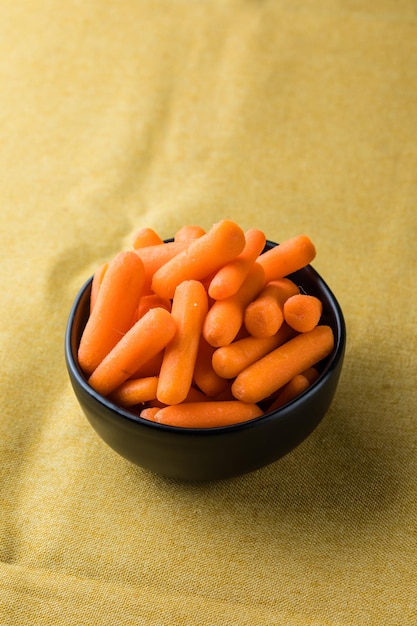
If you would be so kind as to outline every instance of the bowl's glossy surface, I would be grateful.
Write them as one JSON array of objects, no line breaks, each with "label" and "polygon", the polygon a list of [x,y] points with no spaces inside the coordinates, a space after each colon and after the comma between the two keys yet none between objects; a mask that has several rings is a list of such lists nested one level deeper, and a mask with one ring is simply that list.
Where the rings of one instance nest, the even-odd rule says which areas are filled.
[{"label": "bowl's glossy surface", "polygon": [[[188,429],[172,427],[148,421],[127,410],[122,409],[98,394],[88,385],[77,361],[77,349],[88,316],[91,279],[86,282],[75,299],[68,321],[65,340],[65,353],[68,372],[77,399],[91,425],[102,439],[119,454],[139,466],[166,477],[189,481],[218,480],[250,472],[276,461],[296,447],[314,430],[326,413],[334,396],[342,367],[346,338],[345,323],[341,309],[335,297],[321,277],[310,265],[291,275],[292,279],[309,294],[318,296],[324,305],[321,323],[331,325],[335,336],[335,345],[331,355],[320,364],[320,376],[313,385],[296,399],[280,409],[248,422],[231,426],[207,429]],[[266,248],[270,248],[277,244],[268,240]]]}]

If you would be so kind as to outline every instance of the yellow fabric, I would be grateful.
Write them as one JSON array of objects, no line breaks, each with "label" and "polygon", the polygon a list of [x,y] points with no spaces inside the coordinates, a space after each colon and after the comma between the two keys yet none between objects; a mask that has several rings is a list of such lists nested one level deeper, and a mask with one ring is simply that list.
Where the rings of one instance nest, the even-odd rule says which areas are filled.
[{"label": "yellow fabric", "polygon": [[[417,6],[415,0],[217,0],[62,0],[18,0],[0,4],[1,401],[0,440],[0,623],[10,626],[158,625],[409,626],[417,624],[417,404],[416,400],[417,82]],[[236,220],[243,228],[260,227],[276,242],[305,231],[317,245],[316,266],[338,297],[347,319],[348,341],[345,364],[335,399],[323,423],[297,450],[275,464],[251,474],[213,484],[181,484],[152,475],[120,458],[98,438],[83,416],[70,387],[63,359],[63,338],[68,313],[77,290],[99,264],[130,244],[135,230],[150,225],[166,238],[187,222],[208,227],[225,216]]]}]

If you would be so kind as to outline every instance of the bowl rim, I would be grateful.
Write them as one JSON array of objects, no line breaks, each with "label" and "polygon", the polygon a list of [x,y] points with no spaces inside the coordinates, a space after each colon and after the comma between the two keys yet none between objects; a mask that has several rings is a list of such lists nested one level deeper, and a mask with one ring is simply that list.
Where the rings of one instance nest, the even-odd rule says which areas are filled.
[{"label": "bowl rim", "polygon": [[[75,381],[82,388],[83,392],[89,396],[97,403],[113,413],[119,418],[152,430],[177,434],[181,436],[202,436],[223,434],[252,428],[257,424],[279,419],[283,421],[292,417],[293,411],[311,395],[324,387],[342,358],[345,350],[346,340],[346,324],[340,304],[327,283],[312,265],[309,264],[297,271],[308,270],[320,286],[320,290],[326,292],[326,298],[333,310],[336,323],[335,344],[331,353],[327,358],[327,362],[317,379],[308,388],[295,398],[276,410],[264,413],[263,415],[244,422],[223,426],[203,428],[178,427],[151,421],[141,417],[136,413],[123,408],[114,403],[109,399],[95,391],[88,383],[77,360],[73,331],[77,311],[91,289],[93,275],[88,278],[79,290],[72,304],[66,325],[64,345],[67,369],[71,379]],[[280,245],[270,240],[266,240],[266,246],[273,246]]]}]

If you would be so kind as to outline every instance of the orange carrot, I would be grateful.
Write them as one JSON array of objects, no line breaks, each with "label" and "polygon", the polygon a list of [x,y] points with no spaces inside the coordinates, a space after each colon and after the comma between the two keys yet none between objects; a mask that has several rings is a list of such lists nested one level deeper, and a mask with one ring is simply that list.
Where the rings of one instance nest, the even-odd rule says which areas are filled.
[{"label": "orange carrot", "polygon": [[[188,392],[186,397],[183,401],[184,403],[189,402],[206,402],[210,400],[203,392],[199,390],[192,386],[191,386]],[[164,408],[167,404],[159,401],[158,399],[149,400],[146,404],[146,406],[153,407]]]},{"label": "orange carrot", "polygon": [[316,326],[312,331],[297,335],[245,369],[237,376],[232,385],[233,395],[239,400],[249,403],[255,403],[267,397],[290,381],[293,377],[316,364],[330,354],[334,344],[333,330],[328,326]]},{"label": "orange carrot", "polygon": [[315,382],[318,378],[319,376],[319,372],[315,367],[311,367],[301,373],[306,377],[307,377],[310,382],[311,383]]},{"label": "orange carrot", "polygon": [[147,401],[146,404],[146,408],[159,408],[157,409],[163,408],[168,405],[164,404],[166,403],[159,402],[155,397],[155,399]]},{"label": "orange carrot", "polygon": [[184,398],[184,402],[188,403],[189,402],[206,402],[211,399],[201,391],[192,386],[191,386],[187,395],[185,399]]},{"label": "orange carrot", "polygon": [[[90,300],[90,315],[80,341],[79,362],[92,388],[120,406],[128,408],[143,404],[140,415],[147,419],[180,427],[206,428],[238,423],[261,416],[265,405],[269,404],[269,411],[283,406],[315,381],[319,375],[316,365],[331,353],[334,343],[333,330],[328,326],[319,326],[323,304],[316,298],[302,294],[289,276],[312,261],[316,253],[313,243],[306,235],[299,235],[263,252],[266,241],[264,232],[254,228],[244,232],[233,220],[223,219],[207,231],[190,223],[177,230],[173,240],[165,243],[153,228],[139,228],[133,239],[133,251],[119,253],[113,261],[98,268],[93,277]],[[263,400],[262,409],[256,404]]]},{"label": "orange carrot", "polygon": [[228,381],[218,375],[214,370],[212,364],[212,357],[216,348],[207,343],[203,336],[201,336],[193,377],[196,385],[209,397],[214,397],[221,393],[228,387],[229,383]]},{"label": "orange carrot", "polygon": [[211,280],[208,291],[210,297],[214,299],[223,299],[234,295],[242,285],[248,274],[253,264],[264,248],[266,240],[264,233],[257,229],[250,229],[245,234],[245,246],[242,252],[234,259],[220,268]]},{"label": "orange carrot", "polygon": [[262,410],[255,404],[247,404],[237,401],[213,401],[211,402],[196,402],[171,405],[159,410],[153,417],[156,422],[173,426],[187,428],[206,428],[226,426],[247,421],[259,417],[263,414]]},{"label": "orange carrot", "polygon": [[159,375],[160,368],[162,364],[163,356],[163,349],[156,354],[147,360],[138,367],[130,378],[134,379],[137,378],[145,378]]},{"label": "orange carrot", "polygon": [[156,398],[156,394],[158,379],[156,376],[144,378],[128,380],[121,385],[110,395],[110,399],[115,403],[123,407],[129,407],[149,401]]},{"label": "orange carrot", "polygon": [[131,377],[140,366],[159,352],[172,340],[177,330],[177,326],[171,314],[161,308],[156,308],[148,311],[120,340],[101,362],[88,379],[89,384],[99,393],[106,396],[111,393],[124,382]]},{"label": "orange carrot", "polygon": [[143,262],[145,271],[145,284],[144,291],[149,291],[150,289],[153,276],[157,270],[174,257],[185,250],[189,242],[185,241],[170,241],[165,243],[135,249],[135,252]]},{"label": "orange carrot", "polygon": [[305,332],[313,329],[319,323],[322,312],[322,303],[317,297],[304,294],[297,294],[287,299],[283,307],[284,318],[288,325],[298,332]]},{"label": "orange carrot", "polygon": [[151,293],[152,294],[145,295],[140,298],[139,304],[136,313],[136,317],[135,321],[141,318],[146,312],[152,308],[156,308],[158,307],[166,309],[169,313],[171,310],[171,302],[170,300]]},{"label": "orange carrot", "polygon": [[282,407],[283,406],[297,397],[303,392],[310,387],[311,383],[309,379],[303,374],[298,374],[291,379],[288,383],[283,386],[277,397],[268,409],[268,413]]},{"label": "orange carrot", "polygon": [[245,311],[244,319],[244,323],[247,330],[252,336],[260,338],[272,336],[278,331],[284,320],[283,307],[286,300],[291,296],[299,293],[299,288],[290,279],[284,278],[283,279],[269,282],[257,298],[248,305]]},{"label": "orange carrot", "polygon": [[296,376],[279,390],[275,395],[275,401],[270,406],[268,410],[269,411],[273,410],[273,407],[278,408],[287,402],[295,398],[319,378],[319,372],[315,367],[311,367]]},{"label": "orange carrot", "polygon": [[244,317],[244,312],[249,303],[256,297],[263,288],[265,283],[264,278],[264,271],[258,263],[254,263],[248,275],[237,293],[230,297],[220,300],[216,300],[209,310],[204,323],[203,332],[203,336],[209,344],[215,347],[219,347],[229,345],[236,337],[242,325]]},{"label": "orange carrot", "polygon": [[229,345],[219,348],[213,353],[212,362],[213,369],[218,375],[227,379],[233,379],[242,371],[250,365],[255,362],[287,341],[295,335],[294,331],[284,323],[279,330],[274,336],[265,338],[246,337],[234,342]]},{"label": "orange carrot", "polygon": [[[172,298],[178,284],[185,280],[201,280],[237,256],[243,250],[245,243],[245,237],[243,231],[236,223],[229,220],[223,220],[216,224],[204,235],[189,242],[188,247],[166,263],[155,272],[152,281],[152,288],[155,293],[165,297]],[[185,242],[175,242],[179,245]]]},{"label": "orange carrot", "polygon": [[306,266],[315,258],[316,252],[315,248],[311,240],[305,235],[299,235],[289,239],[261,254],[257,261],[261,264],[265,271],[266,282],[282,278]]},{"label": "orange carrot", "polygon": [[163,241],[161,238],[152,228],[145,227],[138,230],[135,235],[133,241],[133,248],[137,249],[153,245],[163,244]]},{"label": "orange carrot", "polygon": [[[211,282],[217,272],[215,271],[216,272],[212,272],[205,277],[200,280],[200,281],[203,285],[208,293],[208,290]],[[209,297],[209,305],[210,307],[213,302],[213,299]]]},{"label": "orange carrot", "polygon": [[157,394],[158,400],[167,404],[176,404],[181,402],[186,398],[191,386],[194,368],[204,319],[207,313],[208,307],[207,294],[202,284],[195,280],[187,280],[180,283],[175,290],[172,306],[171,315],[176,324],[177,332],[170,344],[166,347],[159,375]]},{"label": "orange carrot", "polygon": [[104,263],[94,273],[91,287],[90,302],[90,315],[93,310],[102,281],[106,272],[108,268],[108,263]]},{"label": "orange carrot", "polygon": [[185,225],[177,231],[174,236],[174,241],[189,241],[193,239],[197,239],[207,232],[200,226],[196,225]]},{"label": "orange carrot", "polygon": [[80,366],[86,374],[91,374],[103,359],[113,348],[130,327],[144,284],[144,271],[143,264],[134,252],[126,251],[118,254],[109,264],[102,281],[95,304],[82,335],[78,351],[78,359]]},{"label": "orange carrot", "polygon": [[159,412],[160,408],[161,407],[147,407],[143,409],[142,409],[139,416],[150,421],[155,421],[154,419],[155,415]]},{"label": "orange carrot", "polygon": [[234,401],[236,400],[232,393],[231,388],[231,381],[228,381],[228,385],[225,390],[213,398],[213,400],[220,401]]}]

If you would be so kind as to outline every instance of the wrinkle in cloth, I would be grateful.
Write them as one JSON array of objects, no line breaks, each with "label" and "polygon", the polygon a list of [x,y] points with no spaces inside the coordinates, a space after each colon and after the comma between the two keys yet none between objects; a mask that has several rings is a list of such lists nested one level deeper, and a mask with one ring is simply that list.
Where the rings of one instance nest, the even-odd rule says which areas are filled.
[{"label": "wrinkle in cloth", "polygon": [[[415,288],[416,250],[417,10],[412,0],[331,2],[146,0],[60,2],[21,0],[0,5],[0,76],[0,249],[1,303],[0,336],[2,416],[0,422],[0,623],[10,626],[174,625],[411,626],[417,623],[417,542],[416,305]],[[79,288],[102,262],[131,245],[136,230],[149,225],[166,239],[187,222],[207,227],[227,216],[245,228],[258,227],[277,242],[305,231],[317,246],[315,266],[338,297],[347,321],[348,337],[344,367],[336,396],[323,422],[303,444],[279,462],[247,475],[212,484],[185,484],[155,476],[115,455],[92,431],[72,393],[64,364],[63,341],[68,312]]]}]

